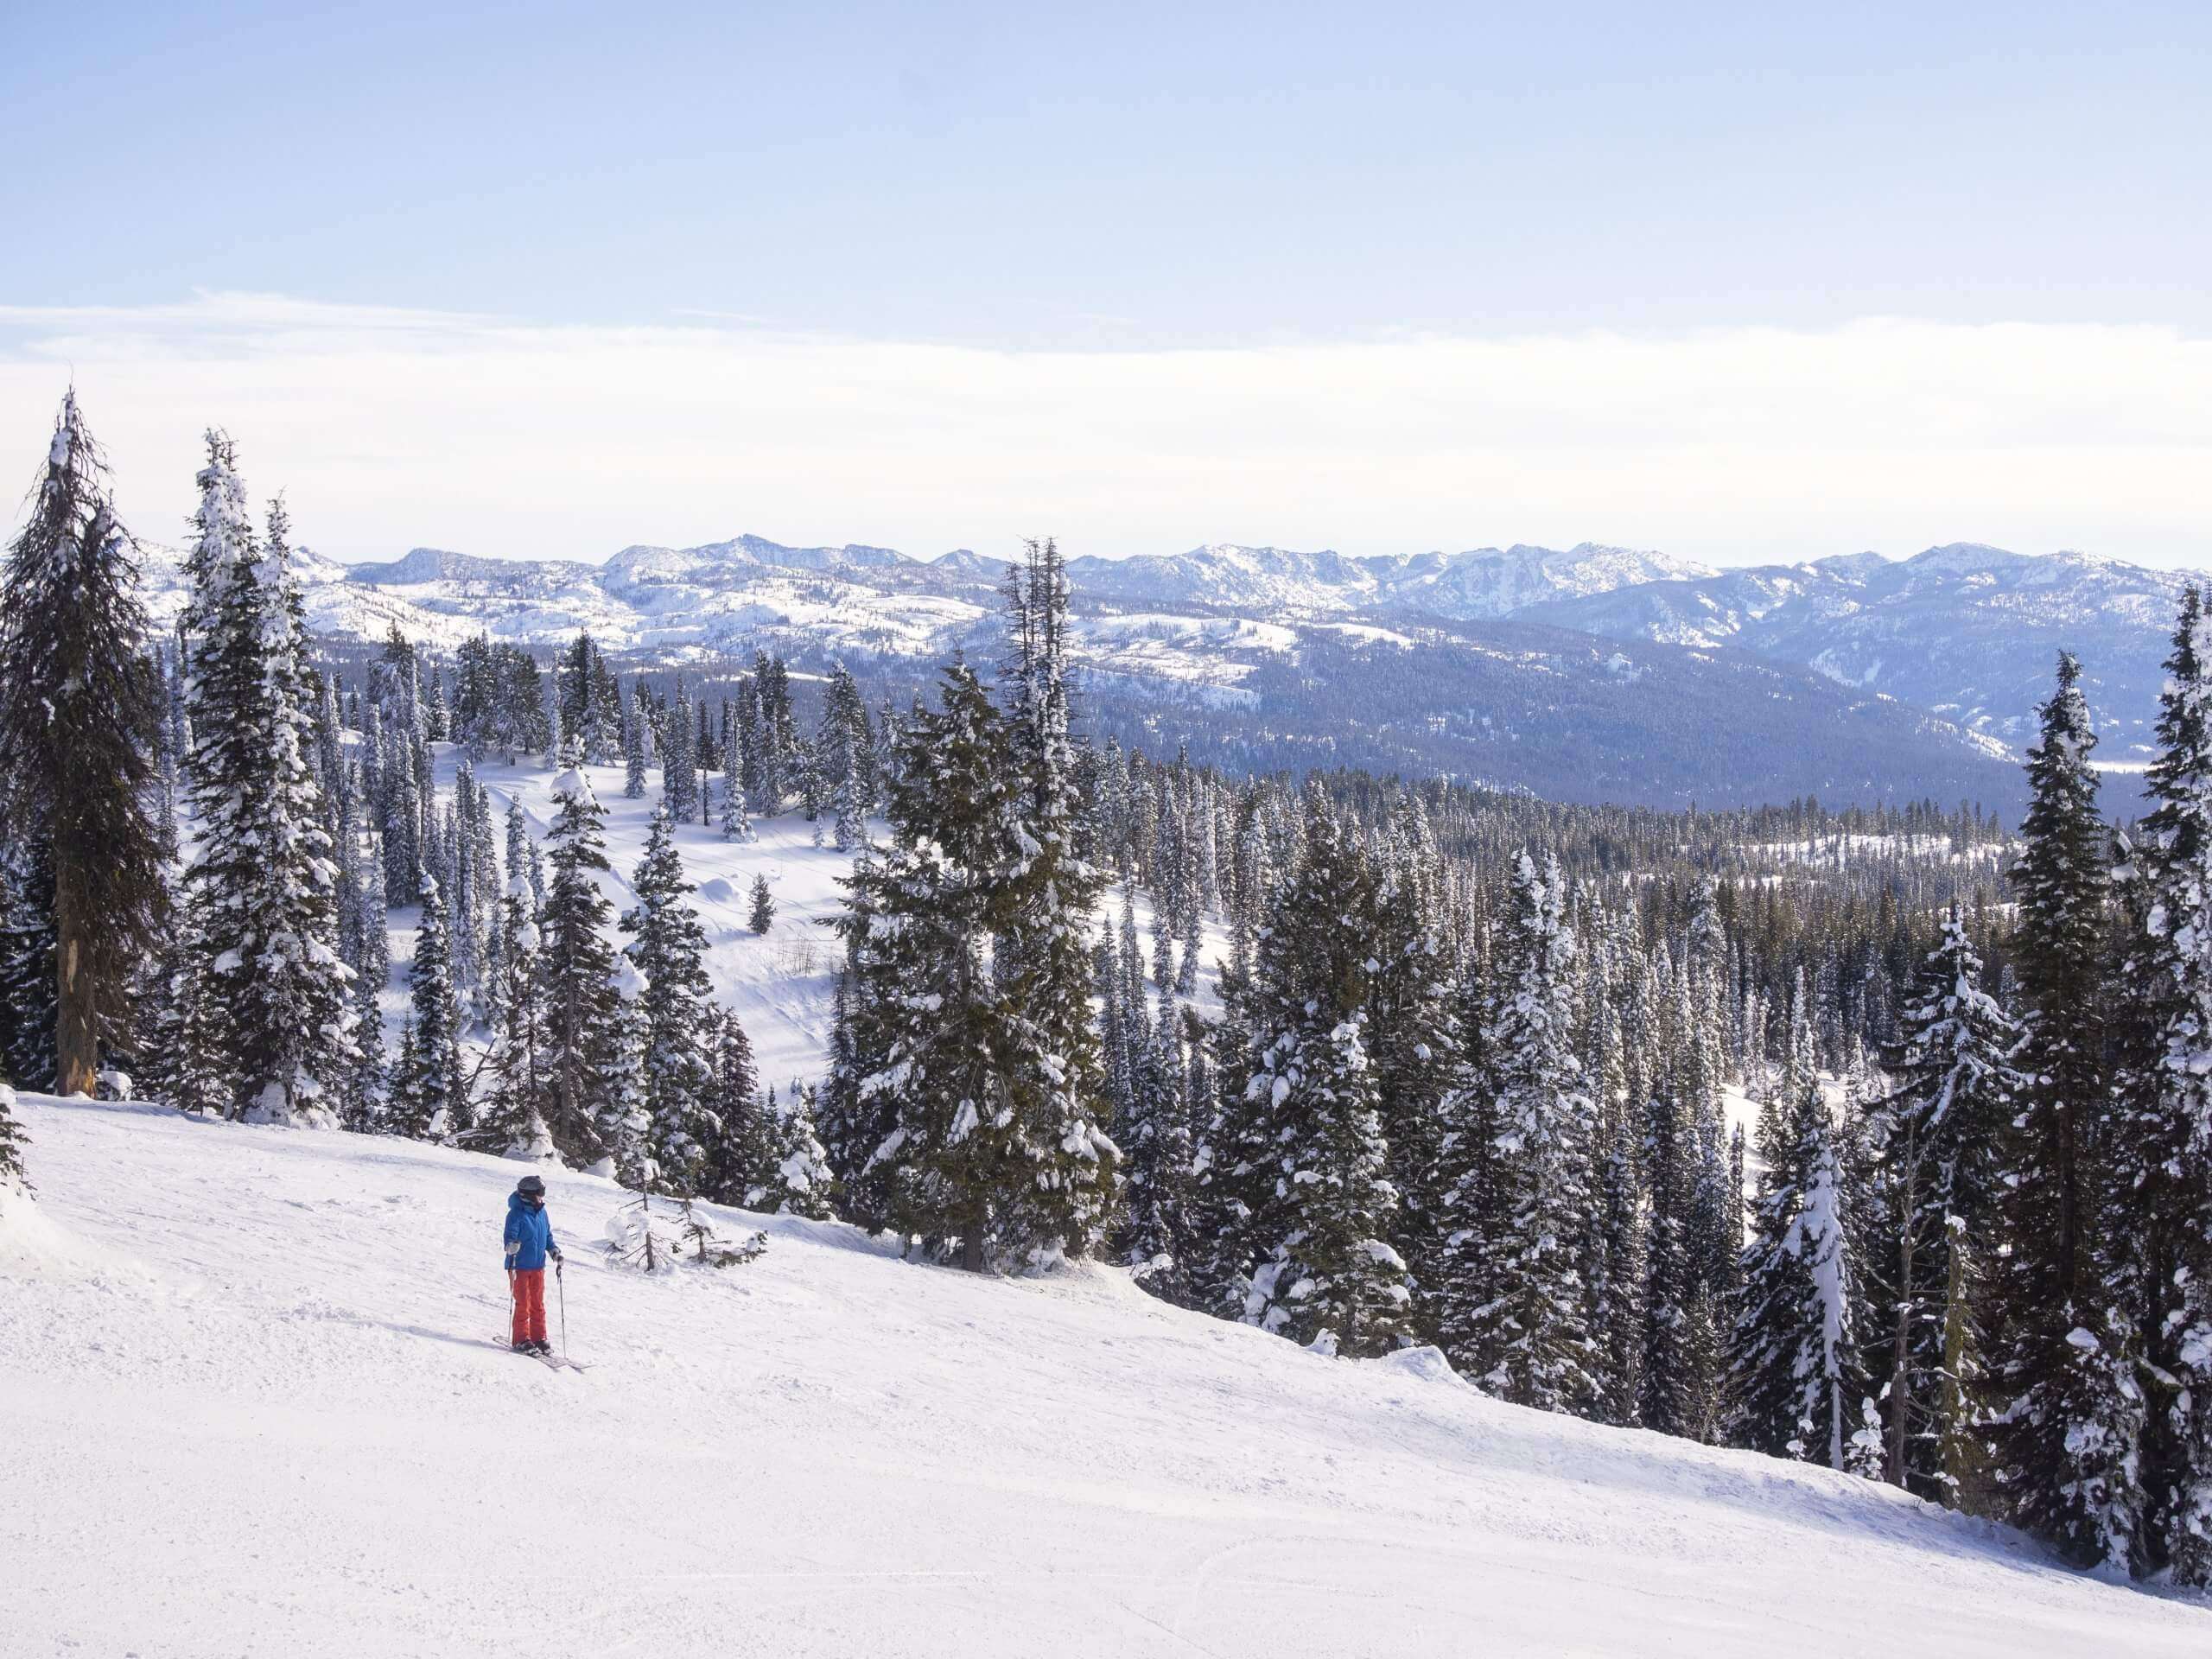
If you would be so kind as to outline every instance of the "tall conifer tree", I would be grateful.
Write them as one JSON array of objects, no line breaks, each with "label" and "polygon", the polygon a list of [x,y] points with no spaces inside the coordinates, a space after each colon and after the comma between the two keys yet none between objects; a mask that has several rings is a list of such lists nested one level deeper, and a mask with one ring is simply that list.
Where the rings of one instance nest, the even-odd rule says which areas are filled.
[{"label": "tall conifer tree", "polygon": [[2119,1259],[2107,1174],[2110,1149],[2099,1136],[2111,1091],[2106,1029],[2109,833],[2097,810],[2093,734],[2075,658],[2060,655],[2056,690],[2040,710],[2040,738],[2027,757],[2031,802],[2021,827],[2023,848],[2011,874],[2019,909],[2013,957],[2024,1010],[2019,1090],[2001,1173],[2012,1194],[1988,1346],[1999,1479],[2015,1518],[2078,1563],[2128,1567],[2140,1545],[2143,1502],[2138,1459],[2144,1405],[2134,1376],[2140,1341],[2130,1309],[2107,1294]]},{"label": "tall conifer tree", "polygon": [[162,871],[167,830],[156,813],[164,696],[140,599],[135,543],[113,512],[105,458],[86,428],[73,390],[63,403],[27,524],[9,550],[0,617],[0,783],[8,793],[9,818],[48,849],[52,887],[38,898],[52,916],[55,981],[53,1071],[60,1093],[92,1092],[104,1047],[126,1043],[131,1023],[130,989],[137,968],[154,950],[168,906]]}]

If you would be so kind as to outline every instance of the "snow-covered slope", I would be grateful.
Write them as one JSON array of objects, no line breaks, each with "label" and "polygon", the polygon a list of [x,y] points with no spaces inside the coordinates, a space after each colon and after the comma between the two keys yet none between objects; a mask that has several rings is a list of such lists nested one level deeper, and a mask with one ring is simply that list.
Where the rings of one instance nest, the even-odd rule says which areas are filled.
[{"label": "snow-covered slope", "polygon": [[766,1226],[771,1248],[752,1266],[641,1281],[590,1249],[620,1197],[593,1177],[553,1174],[549,1208],[569,1251],[568,1344],[592,1369],[563,1374],[503,1352],[499,1224],[516,1166],[414,1143],[190,1122],[152,1108],[24,1100],[44,1229],[0,1263],[0,1652],[212,1659],[213,1656],[957,1655],[961,1659],[1437,1654],[1753,1656],[1836,1651],[1897,1656],[2199,1656],[2212,1648],[2212,1611],[2061,1572],[2023,1539],[1842,1476],[1523,1411],[1487,1400],[1421,1351],[1378,1363],[1325,1359],[1255,1331],[1166,1309],[1103,1268],[1010,1282],[911,1264],[843,1226],[726,1216],[730,1229]]}]

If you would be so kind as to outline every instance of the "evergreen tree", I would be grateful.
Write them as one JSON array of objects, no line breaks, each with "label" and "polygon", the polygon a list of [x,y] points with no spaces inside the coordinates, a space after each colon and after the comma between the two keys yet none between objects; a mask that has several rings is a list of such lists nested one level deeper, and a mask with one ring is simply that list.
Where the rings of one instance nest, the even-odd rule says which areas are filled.
[{"label": "evergreen tree", "polygon": [[1642,1122],[1624,1098],[1606,1104],[1599,1113],[1602,1163],[1597,1174],[1596,1211],[1598,1235],[1591,1256],[1591,1318],[1599,1347],[1597,1415],[1603,1421],[1626,1427],[1638,1423],[1644,1352],[1648,1273],[1646,1211],[1641,1174]]},{"label": "evergreen tree", "polygon": [[2108,1127],[2112,1292],[2128,1295],[2161,1409],[2146,1412],[2139,1457],[2147,1522],[2139,1549],[2144,1567],[2170,1569],[2175,1581],[2200,1587],[2212,1582],[2212,678],[2202,597],[2195,586],[2184,589],[2161,699],[2158,758],[2146,772],[2146,791],[2155,804],[2141,823],[2128,888],[2123,1011],[2116,1043],[2124,1061],[2118,1102]]},{"label": "evergreen tree", "polygon": [[1008,876],[1023,857],[1006,727],[970,669],[957,662],[945,671],[938,709],[918,714],[902,739],[901,765],[890,804],[891,845],[880,858],[863,856],[848,879],[849,901],[837,926],[848,950],[838,1062],[849,1079],[833,1088],[832,1125],[838,1177],[865,1214],[879,1211],[902,1233],[976,1271],[994,1260],[1019,1266],[1053,1242],[1039,1234],[1039,1180],[1055,1169],[1053,1155],[1030,1139],[1040,1116],[1033,1090],[1035,1040],[990,963],[993,938],[1010,921],[1018,890]]},{"label": "evergreen tree", "polygon": [[620,920],[623,931],[633,936],[626,952],[645,982],[638,1000],[642,1025],[640,1065],[654,1156],[660,1167],[664,1190],[688,1198],[703,1191],[709,1151],[717,1131],[712,1119],[715,1020],[703,962],[707,937],[696,911],[685,900],[694,887],[685,878],[665,805],[651,820],[644,854],[632,880],[638,904]]},{"label": "evergreen tree", "polygon": [[2110,1094],[2105,1014],[2106,913],[2111,839],[2096,808],[2097,778],[2088,759],[2095,745],[2075,658],[2061,654],[2056,690],[2040,711],[2040,739],[2027,758],[2031,802],[2021,827],[2022,849],[2011,874],[2019,913],[2012,954],[2024,1009],[2019,1090],[2000,1176],[2011,1192],[1987,1344],[1998,1478],[2015,1517],[2075,1562],[2127,1567],[2139,1545],[2142,1504],[2137,1457],[2144,1407],[2134,1378],[2139,1338],[2127,1307],[2107,1294],[2117,1257],[2100,1122]]},{"label": "evergreen tree", "polygon": [[695,759],[690,702],[680,676],[663,733],[661,749],[663,772],[663,806],[676,822],[688,821],[697,804],[698,775]]},{"label": "evergreen tree", "polygon": [[1821,1462],[1838,1469],[1866,1466],[1866,1445],[1859,1439],[1867,1391],[1860,1364],[1859,1268],[1851,1248],[1843,1172],[1815,1067],[1802,979],[1792,1005],[1790,1060],[1761,1118],[1761,1149],[1764,1156],[1751,1241],[1744,1249],[1738,1305],[1729,1345],[1729,1431],[1734,1443],[1772,1455]]},{"label": "evergreen tree", "polygon": [[196,930],[192,906],[177,906],[177,925],[153,962],[149,992],[141,1001],[143,1031],[137,1046],[148,1096],[190,1115],[212,1117],[228,1114],[233,1103],[232,1082],[226,1071],[232,1045],[224,1007],[212,993],[208,952]]},{"label": "evergreen tree", "polygon": [[1247,1006],[1245,1081],[1229,1105],[1213,1147],[1236,1197],[1234,1281],[1243,1287],[1242,1318],[1306,1344],[1326,1338],[1338,1353],[1383,1352],[1409,1330],[1411,1293],[1406,1263],[1388,1242],[1396,1208],[1365,1031],[1374,877],[1317,793],[1307,799],[1304,855],[1277,892],[1257,948]]},{"label": "evergreen tree", "polygon": [[548,1125],[556,1147],[570,1164],[588,1165],[610,1154],[599,1126],[601,1104],[613,1100],[620,1079],[621,1038],[617,995],[612,981],[615,956],[604,931],[613,912],[597,879],[609,871],[602,828],[604,811],[581,769],[569,768],[555,780],[556,817],[548,835],[550,876],[543,908],[541,969],[549,1034],[542,1064],[549,1083]]},{"label": "evergreen tree", "polygon": [[1593,1233],[1589,1174],[1594,1161],[1595,1109],[1571,1042],[1571,976],[1577,945],[1567,912],[1564,879],[1554,857],[1540,868],[1525,850],[1516,861],[1503,968],[1484,1040],[1485,1070],[1482,1085],[1493,1096],[1503,1232],[1489,1248],[1492,1283],[1488,1302],[1454,1317],[1452,1325],[1487,1386],[1516,1402],[1551,1410],[1586,1411],[1597,1399],[1597,1349],[1591,1334],[1580,1242]]},{"label": "evergreen tree", "polygon": [[187,619],[194,638],[192,793],[200,823],[199,856],[189,874],[195,928],[208,954],[208,992],[222,1002],[237,1109],[264,1120],[334,1126],[347,1072],[358,1063],[350,973],[336,953],[335,868],[323,804],[308,761],[314,701],[303,652],[283,505],[272,506],[266,538],[254,536],[230,440],[211,431],[194,545],[186,563],[195,586]]},{"label": "evergreen tree", "polygon": [[819,760],[823,795],[836,820],[835,844],[840,852],[851,850],[866,838],[866,821],[875,806],[875,784],[872,736],[865,704],[850,671],[841,664],[834,671],[825,699],[820,733],[814,749]]},{"label": "evergreen tree", "polygon": [[626,775],[624,792],[626,798],[642,798],[646,790],[648,760],[647,753],[648,727],[639,704],[639,697],[633,690],[626,702],[622,722]]},{"label": "evergreen tree", "polygon": [[817,1128],[816,1092],[810,1088],[793,1085],[780,1116],[779,1157],[769,1192],[776,1211],[816,1220],[828,1220],[834,1213],[832,1197],[834,1187],[827,1154]]},{"label": "evergreen tree", "polygon": [[[1064,563],[1054,542],[1029,542],[1025,566],[1012,575],[1008,592],[1008,624],[1015,651],[1007,668],[1007,746],[1017,791],[1007,804],[1007,833],[1019,855],[1007,870],[1005,918],[995,943],[993,967],[1011,996],[1005,1059],[1023,1121],[1020,1145],[1034,1166],[1016,1185],[1032,1212],[1013,1223],[1039,1249],[1081,1257],[1098,1247],[1116,1205],[1117,1151],[1106,1132],[1105,1070],[1091,1012],[1088,940],[1105,875],[1079,856],[1076,844],[1079,819],[1066,662],[1068,588]],[[859,775],[867,743],[865,713],[855,687],[848,692],[845,720],[851,769]]]},{"label": "evergreen tree", "polygon": [[773,920],[776,907],[766,873],[755,874],[751,888],[747,925],[755,935],[764,935],[769,931]]},{"label": "evergreen tree", "polygon": [[1193,1192],[1195,1148],[1184,1019],[1171,1002],[1137,1053],[1128,1080],[1128,1109],[1116,1123],[1116,1141],[1122,1150],[1128,1219],[1122,1243],[1123,1257],[1146,1290],[1173,1304],[1197,1306],[1198,1212]]},{"label": "evergreen tree", "polygon": [[[1433,1336],[1426,1313],[1440,1283],[1445,1192],[1436,1185],[1440,1134],[1447,1120],[1447,1101],[1466,1088],[1465,1043],[1453,996],[1452,964],[1441,938],[1442,903],[1433,839],[1418,802],[1408,796],[1393,808],[1389,840],[1379,864],[1374,916],[1375,950],[1366,1001],[1368,1039],[1382,1118],[1391,1184],[1401,1198],[1390,1243],[1408,1264],[1416,1287],[1416,1325]],[[1184,967],[1190,968],[1195,939],[1186,937]]]},{"label": "evergreen tree", "polygon": [[409,1039],[391,1084],[391,1119],[394,1132],[416,1139],[445,1141],[466,1136],[474,1127],[462,1084],[459,1044],[460,1014],[452,971],[451,938],[445,899],[435,878],[425,875],[421,893],[421,914],[410,972]]},{"label": "evergreen tree", "polygon": [[745,1207],[750,1192],[760,1179],[761,1148],[765,1139],[756,1129],[754,1120],[760,1092],[753,1049],[747,1034],[735,1014],[723,1009],[710,1020],[711,1071],[709,1100],[714,1130],[706,1143],[700,1181],[701,1194],[714,1202]]},{"label": "evergreen tree", "polygon": [[741,842],[755,839],[748,815],[744,775],[747,760],[742,748],[741,732],[731,719],[732,703],[723,702],[725,734],[723,747],[724,770],[721,794],[721,826],[725,840]]},{"label": "evergreen tree", "polygon": [[[1649,1205],[1645,1252],[1644,1325],[1637,1420],[1648,1428],[1693,1440],[1706,1440],[1713,1424],[1719,1352],[1713,1303],[1698,1268],[1693,1241],[1693,1220],[1701,1175],[1694,1133],[1670,1045],[1662,1044],[1656,1021],[1672,968],[1662,963],[1649,1001],[1639,1005],[1639,1027],[1659,1063],[1641,1071],[1643,1096],[1641,1156]],[[1674,999],[1673,1008],[1678,1014],[1685,1004]]]},{"label": "evergreen tree", "polygon": [[162,690],[138,593],[135,542],[117,519],[109,497],[105,460],[85,427],[73,391],[65,397],[28,523],[9,550],[0,620],[0,773],[11,822],[28,830],[46,849],[53,886],[42,895],[17,892],[18,905],[42,897],[54,938],[54,1084],[61,1093],[92,1093],[104,1048],[126,1044],[131,1024],[130,993],[136,969],[152,951],[165,918],[164,849],[156,766],[164,715]]},{"label": "evergreen tree", "polygon": [[[493,1041],[490,1055],[491,1088],[480,1112],[474,1141],[486,1150],[529,1161],[548,1161],[556,1155],[547,1121],[550,1077],[545,1067],[550,1038],[541,957],[542,938],[537,897],[520,860],[511,855],[511,870],[501,906],[493,1007]],[[510,836],[520,828],[520,808],[515,805],[510,812]]]},{"label": "evergreen tree", "polygon": [[1886,1270],[1879,1287],[1888,1321],[1885,1478],[1955,1508],[1979,1470],[1975,1402],[1980,1393],[1983,1313],[2001,1205],[1997,1148],[2009,1117],[2015,1082],[2010,1059],[2020,1037],[2015,1023],[1982,988],[1982,963],[1955,907],[1904,1011],[1901,1037],[1885,1061],[1897,1087],[1883,1106],[1889,1122],[1881,1167],[1895,1238],[1891,1258],[1872,1257],[1869,1267]]}]

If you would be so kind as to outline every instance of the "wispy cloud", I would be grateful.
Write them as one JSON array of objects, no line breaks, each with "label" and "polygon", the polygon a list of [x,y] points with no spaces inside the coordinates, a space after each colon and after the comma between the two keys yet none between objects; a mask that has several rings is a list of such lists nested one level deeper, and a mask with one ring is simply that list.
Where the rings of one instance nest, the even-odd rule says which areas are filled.
[{"label": "wispy cloud", "polygon": [[1047,529],[1084,552],[1169,551],[1211,538],[1395,551],[1510,540],[1616,539],[1726,560],[1801,556],[1974,537],[2036,550],[2070,544],[2151,562],[2212,563],[2212,341],[2161,327],[1865,321],[1834,329],[1433,337],[1174,351],[1020,351],[794,334],[702,316],[641,327],[550,327],[491,316],[207,293],[173,305],[0,308],[0,445],[18,444],[26,476],[68,374],[118,461],[124,504],[144,535],[173,536],[188,507],[200,428],[227,426],[257,490],[287,489],[305,537],[339,556],[380,556],[423,542],[495,554],[596,557],[631,540],[697,541],[752,530],[787,540],[868,540],[926,553],[959,543],[990,550]]}]

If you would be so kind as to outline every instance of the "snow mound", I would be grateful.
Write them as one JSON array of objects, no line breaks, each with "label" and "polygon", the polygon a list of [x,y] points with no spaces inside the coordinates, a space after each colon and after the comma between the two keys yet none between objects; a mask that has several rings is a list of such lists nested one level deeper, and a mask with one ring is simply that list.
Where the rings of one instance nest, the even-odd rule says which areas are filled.
[{"label": "snow mound", "polygon": [[561,1372],[510,1354],[499,1233],[515,1163],[389,1139],[193,1122],[141,1107],[25,1096],[33,1176],[53,1235],[143,1261],[143,1275],[83,1278],[0,1259],[0,1653],[207,1656],[891,1655],[1000,1659],[1474,1653],[1771,1658],[1777,1652],[2157,1658],[2212,1652],[2212,1610],[2063,1572],[2026,1539],[1834,1473],[1514,1408],[1458,1382],[1433,1350],[1366,1362],[1319,1358],[1278,1338],[1166,1307],[1097,1265],[998,1281],[918,1264],[847,1226],[701,1207],[720,1234],[772,1243],[748,1265],[640,1275],[591,1249],[626,1196],[602,1177],[546,1168],[549,1213],[568,1267],[546,1295],[555,1338],[591,1369]]},{"label": "snow mound", "polygon": [[52,1217],[29,1192],[0,1181],[0,1280],[35,1278],[80,1281],[133,1270],[128,1257],[75,1236]]},{"label": "snow mound", "polygon": [[1442,1351],[1433,1345],[1422,1345],[1401,1350],[1374,1362],[1380,1370],[1422,1382],[1431,1382],[1459,1386],[1463,1382]]}]

